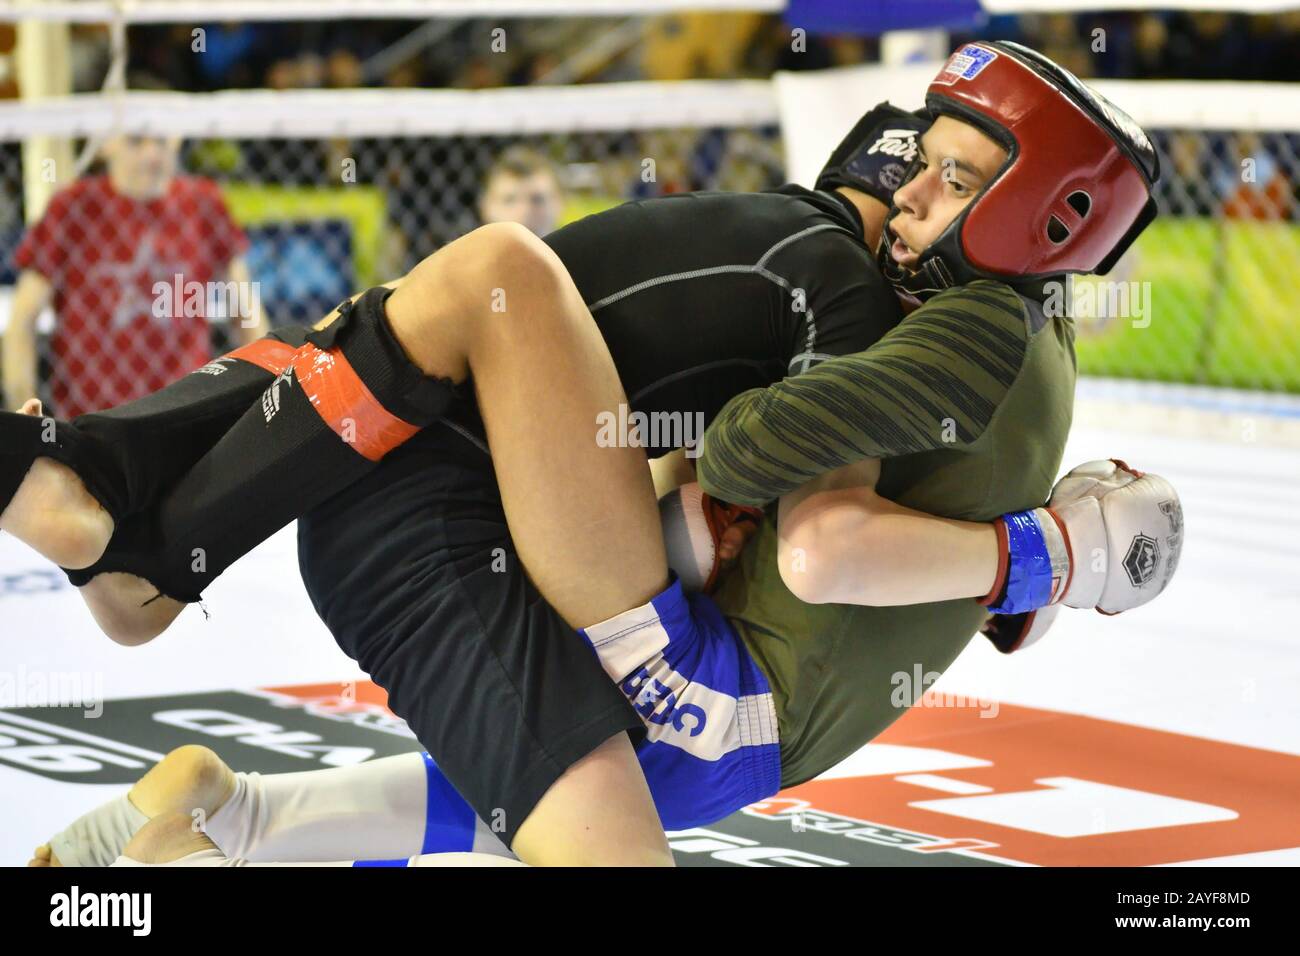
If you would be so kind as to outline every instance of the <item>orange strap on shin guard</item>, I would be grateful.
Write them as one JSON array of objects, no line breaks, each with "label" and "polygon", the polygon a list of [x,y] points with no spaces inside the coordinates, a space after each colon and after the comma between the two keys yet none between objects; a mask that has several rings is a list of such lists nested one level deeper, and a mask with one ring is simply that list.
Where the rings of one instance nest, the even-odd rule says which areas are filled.
[{"label": "orange strap on shin guard", "polygon": [[360,378],[340,349],[331,347],[327,352],[309,343],[292,353],[290,365],[298,382],[319,416],[342,440],[367,459],[377,462],[421,429],[387,411]]},{"label": "orange strap on shin guard", "polygon": [[232,351],[221,357],[218,361],[225,359],[237,359],[259,367],[274,375],[280,375],[292,362],[296,347],[288,343],[266,338],[262,338]]}]

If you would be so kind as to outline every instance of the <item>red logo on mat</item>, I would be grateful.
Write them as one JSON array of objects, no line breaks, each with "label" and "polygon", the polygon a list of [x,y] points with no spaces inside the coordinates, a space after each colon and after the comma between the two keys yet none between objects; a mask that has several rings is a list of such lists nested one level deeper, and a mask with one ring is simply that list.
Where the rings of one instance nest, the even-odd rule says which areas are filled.
[{"label": "red logo on mat", "polygon": [[997,846],[995,856],[1031,864],[1136,866],[1300,847],[1300,819],[1293,810],[1300,801],[1300,757],[1081,716],[1001,704],[997,717],[986,719],[967,709],[917,707],[830,775],[783,792],[780,799],[805,802],[819,810],[954,839],[974,838]]}]

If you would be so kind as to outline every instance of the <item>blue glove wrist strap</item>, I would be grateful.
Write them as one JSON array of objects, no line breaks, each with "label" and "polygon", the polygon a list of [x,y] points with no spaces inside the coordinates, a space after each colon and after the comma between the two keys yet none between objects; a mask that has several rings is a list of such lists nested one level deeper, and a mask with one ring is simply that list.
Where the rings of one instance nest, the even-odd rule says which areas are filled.
[{"label": "blue glove wrist strap", "polygon": [[1004,598],[1000,604],[989,608],[990,612],[1002,614],[1018,614],[1038,609],[1049,604],[1053,583],[1052,562],[1037,515],[1032,510],[1005,514],[1003,518],[1007,532],[1008,560]]}]

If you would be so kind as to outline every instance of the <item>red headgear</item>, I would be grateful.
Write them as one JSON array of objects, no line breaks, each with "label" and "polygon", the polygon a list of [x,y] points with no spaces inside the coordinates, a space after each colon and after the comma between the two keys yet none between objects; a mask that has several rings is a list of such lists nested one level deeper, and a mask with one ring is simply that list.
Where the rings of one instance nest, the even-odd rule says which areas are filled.
[{"label": "red headgear", "polygon": [[905,290],[923,295],[980,278],[993,278],[1023,288],[1040,287],[1043,280],[1069,273],[1106,273],[1157,213],[1151,187],[1159,176],[1159,161],[1150,140],[1134,121],[1063,68],[1033,50],[1008,42],[975,42],[954,51],[927,91],[926,104],[931,113],[950,115],[985,132],[1008,151],[1008,161],[921,256],[917,274],[908,274],[887,254],[891,237],[887,225],[881,261],[887,275]]}]

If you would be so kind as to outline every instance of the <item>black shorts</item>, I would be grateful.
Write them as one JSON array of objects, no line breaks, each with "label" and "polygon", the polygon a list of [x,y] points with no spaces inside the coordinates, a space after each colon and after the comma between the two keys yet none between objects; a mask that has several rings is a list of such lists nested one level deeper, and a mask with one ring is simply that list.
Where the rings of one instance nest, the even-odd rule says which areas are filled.
[{"label": "black shorts", "polygon": [[302,576],[315,608],[340,645],[388,693],[390,709],[403,718],[455,787],[485,822],[501,821],[508,844],[543,794],[569,766],[618,733],[645,734],[642,721],[604,671],[589,645],[544,601],[524,572],[510,538],[492,463],[478,439],[441,422],[426,429],[390,455],[368,476],[299,521],[299,557]]}]

